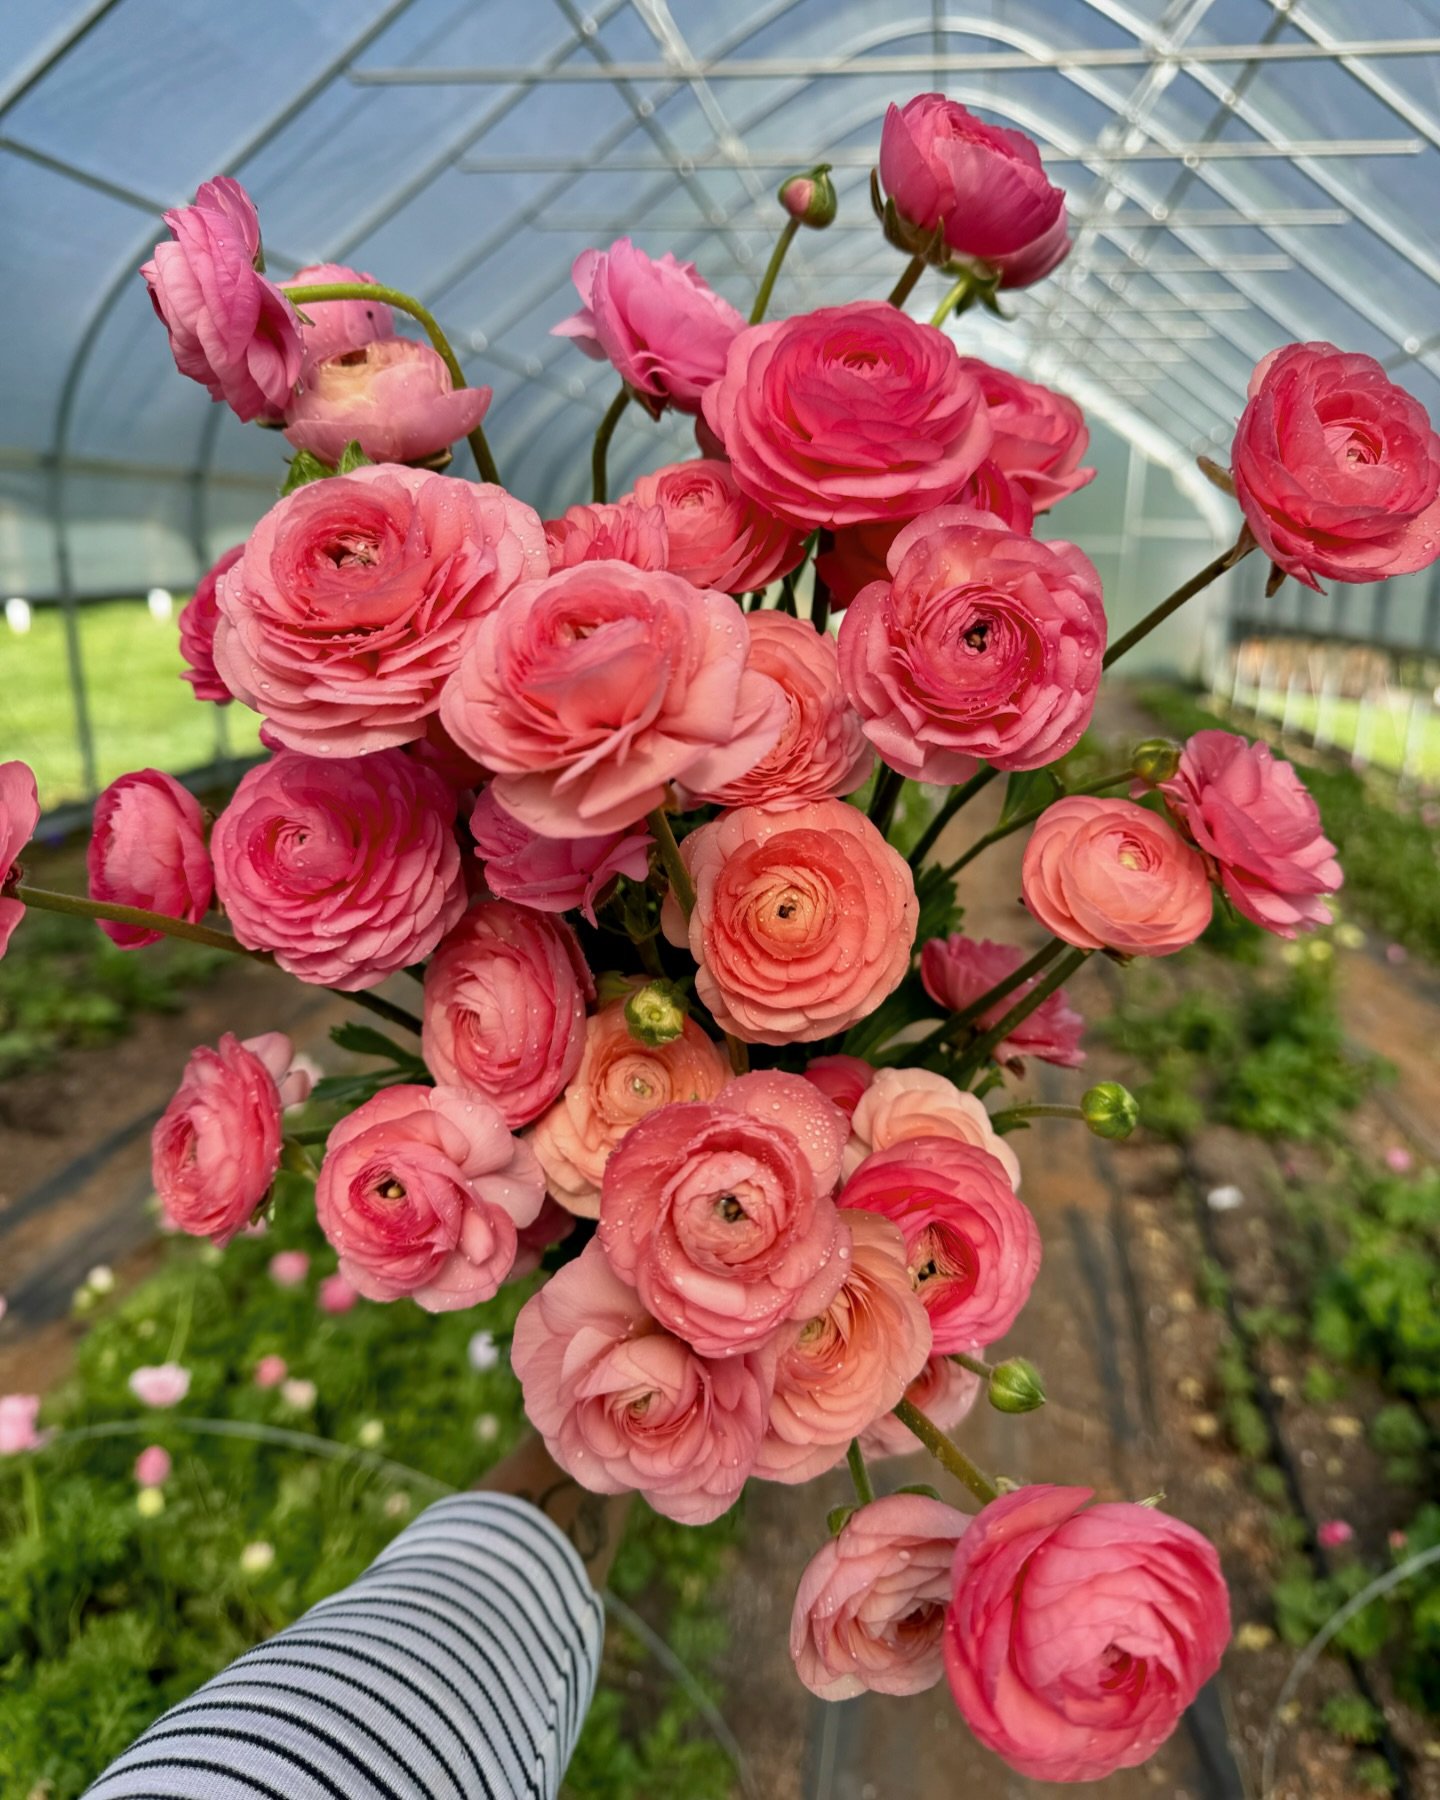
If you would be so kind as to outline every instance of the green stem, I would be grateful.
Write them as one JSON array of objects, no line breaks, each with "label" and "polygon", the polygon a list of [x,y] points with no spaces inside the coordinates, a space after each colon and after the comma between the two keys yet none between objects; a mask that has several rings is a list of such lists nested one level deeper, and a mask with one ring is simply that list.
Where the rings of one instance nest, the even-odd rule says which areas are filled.
[{"label": "green stem", "polygon": [[997,776],[1000,771],[983,764],[968,781],[954,789],[932,819],[912,851],[908,859],[913,869],[918,869],[950,821],[965,805]]},{"label": "green stem", "polygon": [[859,1439],[852,1439],[847,1452],[847,1462],[860,1504],[865,1505],[871,1504],[875,1498],[873,1486],[860,1448]]},{"label": "green stem", "polygon": [[900,772],[882,764],[882,770],[876,785],[869,810],[869,818],[883,837],[888,834],[893,815],[905,778]]},{"label": "green stem", "polygon": [[922,1412],[903,1397],[893,1409],[895,1414],[942,1466],[964,1484],[983,1504],[995,1500],[1000,1492],[996,1483],[982,1471]]},{"label": "green stem", "polygon": [[327,1143],[332,1127],[324,1127],[286,1132],[286,1140],[302,1145],[322,1145]]},{"label": "green stem", "polygon": [[1052,937],[1044,946],[1012,972],[963,1009],[953,1014],[923,1039],[904,1046],[907,1057],[918,1061],[931,1051],[950,1041],[958,1040],[973,1022],[1016,989],[1037,974],[1066,948],[1062,940]]},{"label": "green stem", "polygon": [[1035,1118],[1060,1118],[1082,1120],[1086,1117],[1082,1108],[1074,1104],[1027,1103],[992,1114],[991,1124],[998,1131],[1002,1131],[1004,1127]]},{"label": "green stem", "polygon": [[198,1266],[193,1270],[191,1280],[182,1297],[177,1310],[176,1322],[164,1361],[168,1363],[178,1363],[182,1361],[192,1323],[196,1287],[198,1280]]},{"label": "green stem", "polygon": [[1254,540],[1243,534],[1238,543],[1216,557],[1189,580],[1178,588],[1110,647],[1104,657],[1102,667],[1107,669],[1180,607],[1234,566],[1255,547]]},{"label": "green stem", "polygon": [[952,311],[964,311],[969,303],[974,285],[973,275],[967,271],[951,288],[932,316],[930,323],[937,328],[943,325]]},{"label": "green stem", "polygon": [[887,298],[890,305],[901,308],[917,284],[927,265],[927,257],[921,254],[913,257]]},{"label": "green stem", "polygon": [[978,1068],[1018,1025],[1072,976],[1092,953],[1089,949],[1072,948],[1054,966],[1002,1019],[971,1044],[962,1057],[959,1075],[961,1079]]},{"label": "green stem", "polygon": [[[998,825],[975,842],[953,862],[945,867],[943,874],[946,879],[950,879],[988,847],[1019,830],[1037,821],[1054,801],[1019,815],[1002,825]],[[1127,785],[1136,779],[1133,770],[1127,769],[1068,790],[1056,799],[1077,795],[1100,794],[1112,787]]]},{"label": "green stem", "polygon": [[786,255],[800,227],[800,221],[792,216],[787,221],[780,234],[763,277],[749,316],[749,324],[753,326],[762,322],[770,301],[775,283]]},{"label": "green stem", "polygon": [[969,1371],[988,1381],[995,1371],[994,1366],[979,1358],[960,1352],[950,1353],[950,1360]]},{"label": "green stem", "polygon": [[816,546],[817,565],[812,572],[812,592],[810,612],[810,620],[815,630],[823,634],[826,630],[831,601],[831,591],[818,572],[818,557],[833,547],[834,533],[822,530],[818,535]]},{"label": "green stem", "polygon": [[693,882],[682,858],[664,808],[660,805],[647,816],[647,823],[658,848],[671,889],[687,923],[695,906],[696,896]]},{"label": "green stem", "polygon": [[40,1500],[40,1491],[32,1456],[27,1453],[22,1455],[21,1466],[21,1480],[27,1520],[27,1531],[37,1542],[44,1536]]},{"label": "green stem", "polygon": [[592,502],[598,504],[607,500],[608,486],[607,458],[609,446],[616,426],[631,398],[630,389],[623,384],[602,419],[595,435],[592,457]]}]

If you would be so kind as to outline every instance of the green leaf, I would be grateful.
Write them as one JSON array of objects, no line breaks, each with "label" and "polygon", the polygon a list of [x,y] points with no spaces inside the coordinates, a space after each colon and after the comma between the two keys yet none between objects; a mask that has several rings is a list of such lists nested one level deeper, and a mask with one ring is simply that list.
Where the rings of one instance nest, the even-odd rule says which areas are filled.
[{"label": "green leaf", "polygon": [[377,1029],[354,1021],[346,1021],[331,1028],[330,1037],[337,1047],[356,1054],[380,1057],[397,1065],[411,1067],[422,1060],[412,1051],[405,1048]]},{"label": "green leaf", "polygon": [[311,482],[331,476],[335,472],[326,464],[308,451],[299,450],[289,462],[287,475],[281,490],[282,497]]},{"label": "green leaf", "polygon": [[1009,776],[999,822],[1002,826],[1025,814],[1036,811],[1048,805],[1063,792],[1062,784],[1052,768],[1042,768],[1036,770],[1015,772]]},{"label": "green leaf", "polygon": [[358,468],[372,465],[372,460],[363,451],[359,442],[351,439],[344,446],[336,472],[342,475],[347,474]]},{"label": "green leaf", "polygon": [[960,928],[964,910],[957,902],[957,888],[954,878],[947,878],[939,865],[931,864],[924,869],[916,883],[919,912],[915,941],[922,945],[931,938],[946,937]]}]

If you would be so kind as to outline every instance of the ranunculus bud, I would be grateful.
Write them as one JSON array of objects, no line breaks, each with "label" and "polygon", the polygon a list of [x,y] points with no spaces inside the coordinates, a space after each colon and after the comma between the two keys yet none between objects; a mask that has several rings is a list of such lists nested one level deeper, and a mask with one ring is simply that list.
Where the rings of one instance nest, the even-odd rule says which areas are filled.
[{"label": "ranunculus bud", "polygon": [[1174,779],[1178,770],[1181,756],[1181,746],[1173,740],[1162,738],[1151,738],[1138,743],[1132,751],[1131,768],[1136,777],[1152,786]]},{"label": "ranunculus bud", "polygon": [[688,1013],[688,1007],[683,993],[675,983],[662,979],[656,979],[630,993],[624,1007],[624,1015],[631,1035],[638,1041],[654,1049],[671,1042],[682,1034]]},{"label": "ranunculus bud", "polygon": [[1140,1110],[1135,1097],[1118,1082],[1102,1082],[1091,1088],[1082,1096],[1081,1106],[1086,1125],[1093,1134],[1107,1139],[1123,1139],[1129,1137],[1139,1122]]},{"label": "ranunculus bud", "polygon": [[830,164],[821,164],[804,174],[796,174],[786,179],[777,192],[780,203],[791,217],[804,226],[815,229],[824,229],[834,222],[838,209],[838,198],[829,174]]},{"label": "ranunculus bud", "polygon": [[1002,1413],[1021,1414],[1036,1410],[1045,1404],[1047,1398],[1042,1379],[1037,1369],[1026,1358],[1012,1357],[996,1366],[989,1378],[988,1396],[991,1406]]}]

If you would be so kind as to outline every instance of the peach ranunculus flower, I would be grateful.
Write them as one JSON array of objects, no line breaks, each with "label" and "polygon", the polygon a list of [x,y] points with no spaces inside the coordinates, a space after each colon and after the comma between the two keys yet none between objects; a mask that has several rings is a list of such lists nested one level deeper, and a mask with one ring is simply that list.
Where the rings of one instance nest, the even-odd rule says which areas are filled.
[{"label": "peach ranunculus flower", "polygon": [[666,517],[657,505],[640,503],[633,497],[614,502],[578,504],[569,508],[561,517],[544,523],[551,573],[593,561],[619,561],[644,570],[665,570],[669,565],[669,544]]},{"label": "peach ranunculus flower", "polygon": [[779,812],[748,805],[728,812],[684,838],[680,851],[695,884],[697,901],[687,927],[672,893],[665,901],[661,920],[669,942],[688,945],[698,965],[697,992],[720,1026],[748,1042],[779,1045],[831,1036],[866,1016],[899,985],[908,968],[918,915],[913,876],[908,865],[860,810],[836,799]]},{"label": "peach ranunculus flower", "polygon": [[[91,899],[134,907],[198,924],[209,908],[213,890],[213,873],[206,843],[205,816],[197,798],[171,776],[153,768],[121,775],[104,790],[95,803],[92,833],[87,852],[88,887]],[[163,931],[101,919],[98,926],[120,949],[133,949],[162,941]]]},{"label": "peach ranunculus flower", "polygon": [[943,1672],[943,1639],[955,1549],[971,1523],[967,1516],[938,1500],[915,1494],[894,1494],[859,1507],[807,1565],[796,1593],[790,1632],[790,1649],[800,1681],[822,1700],[846,1700],[867,1691],[898,1695],[917,1694],[935,1685]]},{"label": "peach ranunculus flower", "polygon": [[843,1284],[823,1313],[788,1329],[778,1357],[767,1432],[756,1460],[755,1475],[790,1485],[806,1481],[843,1460],[848,1444],[876,1419],[886,1417],[926,1362],[932,1336],[927,1312],[911,1287],[903,1235],[891,1221],[856,1209],[845,1214],[851,1233],[851,1258]]},{"label": "peach ranunculus flower", "polygon": [[[973,1409],[983,1389],[982,1378],[961,1366],[948,1354],[932,1354],[906,1390],[904,1397],[942,1430],[949,1431],[961,1424]],[[920,1454],[921,1444],[911,1431],[891,1412],[877,1417],[860,1436],[860,1450],[867,1461]]]},{"label": "peach ranunculus flower", "polygon": [[286,441],[333,467],[339,464],[348,443],[355,441],[372,463],[407,464],[445,458],[450,446],[473,431],[484,417],[494,395],[491,388],[454,387],[446,363],[432,346],[396,336],[355,347],[314,365],[284,414]]},{"label": "peach ranunculus flower", "polygon": [[636,1293],[615,1275],[598,1241],[591,1241],[577,1258],[559,1269],[523,1307],[515,1323],[510,1360],[523,1389],[525,1410],[556,1462],[592,1493],[639,1491],[655,1510],[684,1524],[706,1524],[728,1509],[743,1489],[765,1428],[773,1355],[767,1351],[709,1361],[657,1325]]},{"label": "peach ranunculus flower", "polygon": [[589,1016],[581,1061],[560,1096],[536,1122],[530,1140],[545,1172],[550,1194],[572,1213],[593,1219],[599,1216],[602,1178],[609,1156],[633,1126],[656,1109],[676,1101],[707,1101],[713,1099],[729,1079],[728,1063],[717,1045],[687,1016],[680,1036],[653,1048],[634,1037],[624,1014],[628,996],[620,995]]},{"label": "peach ranunculus flower", "polygon": [[848,1179],[867,1156],[908,1139],[933,1136],[952,1137],[989,1153],[1002,1164],[1013,1188],[1019,1189],[1021,1174],[1019,1158],[993,1127],[983,1102],[938,1072],[916,1068],[880,1069],[858,1101],[851,1116],[851,1135],[843,1156],[843,1175]]},{"label": "peach ranunculus flower", "polygon": [[797,566],[803,558],[804,533],[774,516],[741,490],[725,460],[699,458],[661,468],[636,480],[634,499],[643,506],[660,508],[668,536],[668,568],[701,588],[715,588],[733,594],[762,589]]},{"label": "peach ranunculus flower", "polygon": [[1211,920],[1213,902],[1209,876],[1202,858],[1165,820],[1130,800],[1074,795],[1060,799],[1046,809],[1034,827],[1023,858],[1021,882],[1025,903],[1041,924],[1067,943],[1082,949],[1110,949],[1126,955],[1169,956],[1199,939]]}]

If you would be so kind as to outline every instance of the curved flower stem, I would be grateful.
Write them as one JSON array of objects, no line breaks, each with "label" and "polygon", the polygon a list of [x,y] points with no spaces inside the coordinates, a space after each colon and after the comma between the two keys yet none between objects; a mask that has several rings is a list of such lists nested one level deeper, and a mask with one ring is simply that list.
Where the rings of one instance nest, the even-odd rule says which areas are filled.
[{"label": "curved flower stem", "polygon": [[1003,1126],[1016,1124],[1036,1118],[1058,1118],[1084,1120],[1085,1116],[1083,1109],[1077,1105],[1056,1103],[1027,1103],[1014,1107],[991,1114],[991,1124],[998,1132]]},{"label": "curved flower stem", "polygon": [[945,1469],[959,1480],[984,1504],[998,1498],[999,1490],[995,1482],[982,1471],[922,1412],[903,1397],[892,1410],[902,1423],[918,1438],[925,1448]]},{"label": "curved flower stem", "polygon": [[[357,283],[326,283],[285,287],[283,291],[293,306],[343,300],[370,300],[406,312],[421,324],[447,367],[455,389],[467,386],[463,371],[448,340],[438,322],[419,300],[398,290],[377,284]],[[477,424],[467,437],[482,481],[499,484],[500,478],[481,425]]]},{"label": "curved flower stem", "polygon": [[961,1352],[951,1352],[948,1359],[987,1381],[995,1372],[994,1366],[980,1358]]},{"label": "curved flower stem", "polygon": [[896,806],[905,778],[900,772],[883,764],[872,798],[868,816],[882,837],[887,836]]},{"label": "curved flower stem", "polygon": [[860,1504],[867,1505],[873,1502],[875,1498],[874,1489],[857,1439],[852,1439],[847,1452],[847,1462]]},{"label": "curved flower stem", "polygon": [[786,255],[800,227],[800,220],[790,216],[780,234],[763,277],[749,316],[749,324],[753,326],[762,322],[770,301],[775,283]]},{"label": "curved flower stem", "polygon": [[888,304],[901,308],[917,284],[927,265],[927,257],[923,254],[918,254],[913,257],[887,298]]},{"label": "curved flower stem", "polygon": [[[1037,821],[1053,801],[1017,816],[1002,825],[997,826],[980,838],[943,870],[944,878],[950,878],[991,845]],[[1127,769],[1066,791],[1055,798],[1061,799],[1074,795],[1088,795],[1104,793],[1109,788],[1128,784],[1136,779],[1134,771]]]},{"label": "curved flower stem", "polygon": [[[660,806],[647,815],[647,823],[658,848],[675,898],[687,923],[697,901],[694,884],[681,856],[664,808]],[[749,1067],[748,1049],[744,1043],[728,1031],[723,1033],[732,1069],[737,1074],[747,1073]]]},{"label": "curved flower stem", "polygon": [[1051,938],[1044,946],[1012,972],[963,1009],[953,1014],[923,1039],[902,1046],[907,1056],[919,1059],[945,1043],[959,1038],[974,1022],[997,1003],[1034,976],[1065,949],[1063,940]]},{"label": "curved flower stem", "polygon": [[1215,558],[1159,604],[1106,651],[1101,667],[1108,669],[1123,655],[1184,604],[1235,565],[1257,545],[1247,531],[1243,531],[1237,543]]},{"label": "curved flower stem", "polygon": [[953,791],[934,816],[911,852],[908,859],[913,869],[918,869],[950,821],[966,804],[998,775],[1000,771],[984,764],[970,779]]},{"label": "curved flower stem", "polygon": [[930,324],[937,328],[943,325],[952,311],[963,312],[969,305],[973,296],[974,278],[968,270],[948,292],[931,317]]},{"label": "curved flower stem", "polygon": [[608,491],[607,461],[609,446],[618,421],[629,403],[631,396],[629,388],[623,384],[602,419],[595,435],[592,457],[592,502],[598,504],[606,502]]},{"label": "curved flower stem", "polygon": [[980,1066],[1014,1029],[1066,981],[1093,954],[1089,949],[1072,948],[1005,1016],[966,1049],[956,1078],[961,1080]]}]

